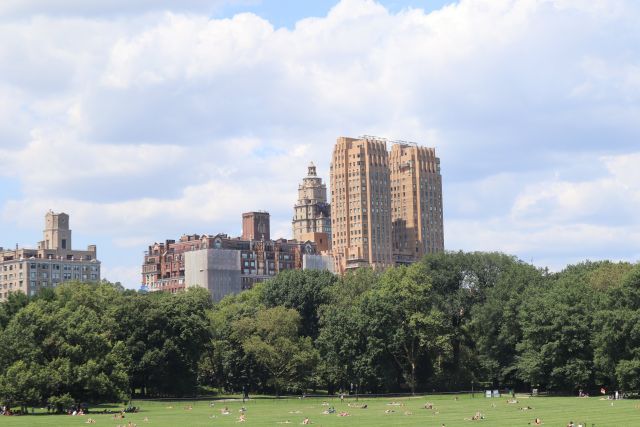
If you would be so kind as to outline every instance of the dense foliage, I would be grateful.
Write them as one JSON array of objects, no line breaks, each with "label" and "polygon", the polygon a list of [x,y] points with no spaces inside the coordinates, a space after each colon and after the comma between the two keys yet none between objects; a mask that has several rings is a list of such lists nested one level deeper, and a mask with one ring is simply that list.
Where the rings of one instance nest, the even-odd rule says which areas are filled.
[{"label": "dense foliage", "polygon": [[48,403],[58,407],[68,402],[122,400],[135,393],[148,396],[173,396],[195,394],[204,386],[226,391],[248,390],[281,394],[319,389],[368,392],[471,389],[481,387],[539,388],[554,391],[596,390],[600,387],[640,391],[640,265],[606,262],[586,262],[552,274],[500,253],[458,253],[433,254],[412,265],[389,269],[382,273],[362,268],[339,278],[324,271],[287,271],[253,289],[212,304],[207,291],[200,289],[177,294],[141,294],[107,283],[96,285],[69,283],[42,292],[31,298],[15,293],[0,308],[0,401],[4,404],[23,407]]},{"label": "dense foliage", "polygon": [[2,328],[0,332],[0,399],[4,405],[28,407],[46,403],[61,410],[73,403],[108,401],[124,401],[136,390],[154,395],[176,395],[192,393],[196,386],[199,358],[210,343],[209,325],[206,314],[211,308],[209,296],[205,290],[196,290],[177,295],[161,294],[143,295],[106,283],[99,284],[65,283],[54,289],[46,289],[29,301],[24,295],[12,294],[7,302],[0,305]]}]

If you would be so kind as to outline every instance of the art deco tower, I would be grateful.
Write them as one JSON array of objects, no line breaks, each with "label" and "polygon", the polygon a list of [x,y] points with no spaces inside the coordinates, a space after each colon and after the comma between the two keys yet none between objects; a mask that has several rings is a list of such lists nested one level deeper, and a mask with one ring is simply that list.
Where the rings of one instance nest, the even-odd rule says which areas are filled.
[{"label": "art deco tower", "polygon": [[332,250],[339,272],[343,272],[347,269],[370,265],[374,268],[384,268],[392,265],[391,209],[389,160],[385,141],[372,137],[363,137],[359,139],[339,137],[333,151],[331,166],[331,210],[332,232]]},{"label": "art deco tower", "polygon": [[436,157],[434,148],[421,147],[410,143],[397,143],[392,146],[389,163],[391,174],[391,209],[394,263],[408,263],[418,260],[427,253],[439,252],[444,251],[442,195],[442,178],[440,172],[440,159]]},{"label": "art deco tower", "polygon": [[327,201],[327,189],[321,178],[317,176],[315,164],[310,163],[308,167],[308,171],[307,175],[299,186],[298,191],[298,200],[294,207],[294,216],[292,222],[294,240],[303,241],[315,241],[319,251],[327,251],[330,247],[331,226],[330,207]]}]

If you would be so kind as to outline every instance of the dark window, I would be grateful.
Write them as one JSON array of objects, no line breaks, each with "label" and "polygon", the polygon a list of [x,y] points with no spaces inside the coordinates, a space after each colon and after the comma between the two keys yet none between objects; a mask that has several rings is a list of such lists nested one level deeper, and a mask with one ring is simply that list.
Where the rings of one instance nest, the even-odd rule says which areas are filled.
[{"label": "dark window", "polygon": [[66,239],[62,239],[61,242],[62,249],[66,249]]}]

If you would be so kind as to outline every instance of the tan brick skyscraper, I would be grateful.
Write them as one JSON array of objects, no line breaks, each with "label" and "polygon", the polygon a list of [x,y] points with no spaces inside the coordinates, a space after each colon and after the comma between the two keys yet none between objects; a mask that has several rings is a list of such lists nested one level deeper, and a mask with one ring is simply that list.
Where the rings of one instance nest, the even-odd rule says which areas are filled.
[{"label": "tan brick skyscraper", "polygon": [[440,159],[436,157],[434,148],[421,147],[413,144],[397,143],[392,146],[389,161],[391,173],[391,206],[393,253],[394,263],[408,263],[419,259],[427,253],[439,252],[444,250],[442,197],[442,180],[440,172]]},{"label": "tan brick skyscraper", "polygon": [[389,159],[385,141],[367,137],[359,139],[339,137],[333,151],[330,174],[331,189],[332,251],[337,260],[338,271],[342,272],[346,269],[369,265],[375,268],[384,268],[392,265],[391,212]]}]

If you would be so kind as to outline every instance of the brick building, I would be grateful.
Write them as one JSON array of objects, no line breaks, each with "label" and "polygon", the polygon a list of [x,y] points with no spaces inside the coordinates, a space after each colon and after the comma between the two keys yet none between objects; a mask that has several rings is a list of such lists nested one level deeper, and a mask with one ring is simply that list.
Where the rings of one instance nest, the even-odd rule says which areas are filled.
[{"label": "brick building", "polygon": [[386,141],[372,138],[353,138],[339,137],[334,149],[330,168],[331,192],[332,251],[340,272],[349,269],[368,265],[374,268],[385,268],[392,265],[391,205],[389,161],[386,145]]},{"label": "brick building", "polygon": [[389,158],[391,186],[391,209],[393,252],[393,257],[396,264],[409,263],[421,258],[426,254],[444,251],[442,188],[442,178],[440,172],[440,159],[436,157],[434,148],[423,147],[410,143],[397,143],[392,146]]},{"label": "brick building", "polygon": [[[394,265],[414,262],[426,254],[444,250],[442,197],[442,180],[440,172],[440,159],[436,157],[434,148],[421,147],[414,143],[388,141],[383,138],[365,136],[358,138],[339,137],[334,148],[331,164],[331,192],[332,254],[336,263],[336,271],[343,272],[347,269],[368,266],[379,269]],[[391,152],[387,152],[387,142],[392,142]]]},{"label": "brick building", "polygon": [[178,292],[188,287],[197,286],[208,288],[216,301],[228,294],[251,288],[256,283],[277,275],[281,270],[304,269],[305,263],[314,268],[330,268],[327,258],[319,255],[315,243],[310,241],[302,242],[284,239],[273,240],[248,238],[261,229],[260,236],[269,234],[268,212],[259,212],[256,219],[254,213],[243,214],[243,236],[234,238],[225,234],[209,235],[184,235],[177,241],[171,240],[151,245],[145,254],[142,269],[142,285],[149,291],[159,291]]}]

